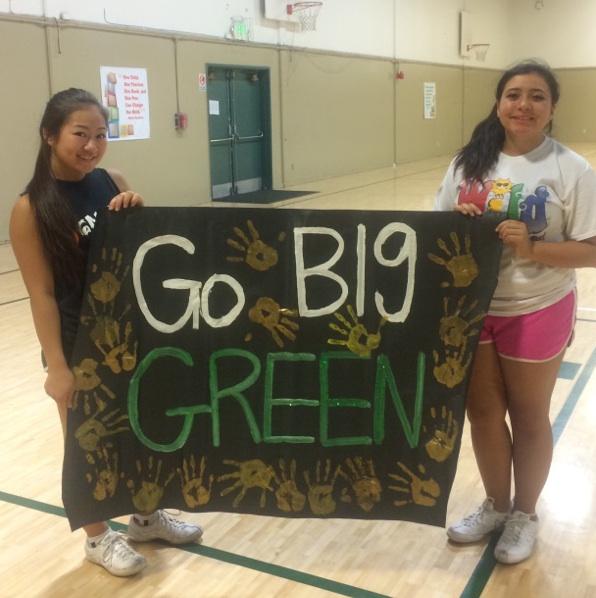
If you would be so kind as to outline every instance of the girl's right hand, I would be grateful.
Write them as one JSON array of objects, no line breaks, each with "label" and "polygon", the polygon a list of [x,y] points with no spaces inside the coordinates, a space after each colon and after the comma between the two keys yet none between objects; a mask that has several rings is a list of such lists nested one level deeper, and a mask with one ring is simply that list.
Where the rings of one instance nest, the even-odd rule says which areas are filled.
[{"label": "girl's right hand", "polygon": [[108,206],[108,210],[119,211],[126,208],[144,205],[144,199],[138,193],[128,190],[120,193],[110,200]]},{"label": "girl's right hand", "polygon": [[71,370],[67,366],[48,370],[48,374],[44,386],[45,392],[61,406],[72,407],[72,399],[75,388],[75,379]]},{"label": "girl's right hand", "polygon": [[476,216],[481,216],[483,212],[476,204],[470,203],[463,203],[461,204],[455,204],[454,210],[459,212],[465,215],[473,217]]}]

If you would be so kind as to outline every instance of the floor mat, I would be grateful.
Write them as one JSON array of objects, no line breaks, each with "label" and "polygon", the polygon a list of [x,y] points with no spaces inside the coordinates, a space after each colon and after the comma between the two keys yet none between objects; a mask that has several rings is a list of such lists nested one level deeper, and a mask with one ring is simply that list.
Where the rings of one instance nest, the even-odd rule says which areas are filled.
[{"label": "floor mat", "polygon": [[213,201],[223,202],[267,204],[315,193],[314,191],[306,191],[296,190],[292,191],[282,190],[263,190],[252,192],[228,196]]}]

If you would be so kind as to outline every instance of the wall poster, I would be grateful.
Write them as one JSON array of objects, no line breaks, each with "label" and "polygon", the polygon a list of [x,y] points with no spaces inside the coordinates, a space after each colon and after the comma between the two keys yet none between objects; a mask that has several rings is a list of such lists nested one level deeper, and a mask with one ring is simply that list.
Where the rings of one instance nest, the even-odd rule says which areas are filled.
[{"label": "wall poster", "polygon": [[108,139],[113,140],[127,140],[146,139],[150,138],[150,121],[147,70],[142,68],[114,67],[100,66],[101,92],[101,101],[108,111]]},{"label": "wall poster", "polygon": [[436,82],[426,82],[423,84],[424,108],[424,119],[436,119]]}]

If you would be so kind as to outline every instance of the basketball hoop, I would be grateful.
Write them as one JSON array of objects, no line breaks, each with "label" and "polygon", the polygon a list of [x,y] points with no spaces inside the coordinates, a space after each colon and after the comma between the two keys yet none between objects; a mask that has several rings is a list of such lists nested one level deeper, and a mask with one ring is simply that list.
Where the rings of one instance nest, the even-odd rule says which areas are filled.
[{"label": "basketball hoop", "polygon": [[316,23],[319,12],[324,2],[316,1],[318,2],[298,2],[291,4],[287,4],[286,8],[288,15],[295,15],[298,19],[300,23],[300,31],[316,31]]},{"label": "basketball hoop", "polygon": [[486,58],[487,53],[490,46],[490,44],[484,43],[479,44],[468,44],[466,47],[467,51],[473,51],[475,56],[476,60],[480,62],[484,62]]}]

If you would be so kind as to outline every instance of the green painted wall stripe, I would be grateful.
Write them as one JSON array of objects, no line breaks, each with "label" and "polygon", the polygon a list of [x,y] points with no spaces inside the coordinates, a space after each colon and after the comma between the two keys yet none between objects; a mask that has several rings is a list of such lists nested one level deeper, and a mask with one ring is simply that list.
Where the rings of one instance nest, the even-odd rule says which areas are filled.
[{"label": "green painted wall stripe", "polygon": [[[584,389],[591,377],[596,367],[596,349],[594,349],[589,359],[574,384],[553,425],[553,440],[556,445],[571,416]],[[472,574],[460,597],[461,598],[479,598],[489,579],[496,565],[493,553],[497,538],[496,534],[488,544],[480,560]]]},{"label": "green painted wall stripe", "polygon": [[[248,557],[202,545],[177,546],[174,548],[220,561],[254,570],[335,593],[341,595],[356,598],[390,598],[388,596],[295,570]],[[0,491],[0,501],[58,516],[67,517],[64,508]],[[126,530],[126,526],[118,522],[110,521],[111,527],[117,530]]]}]

